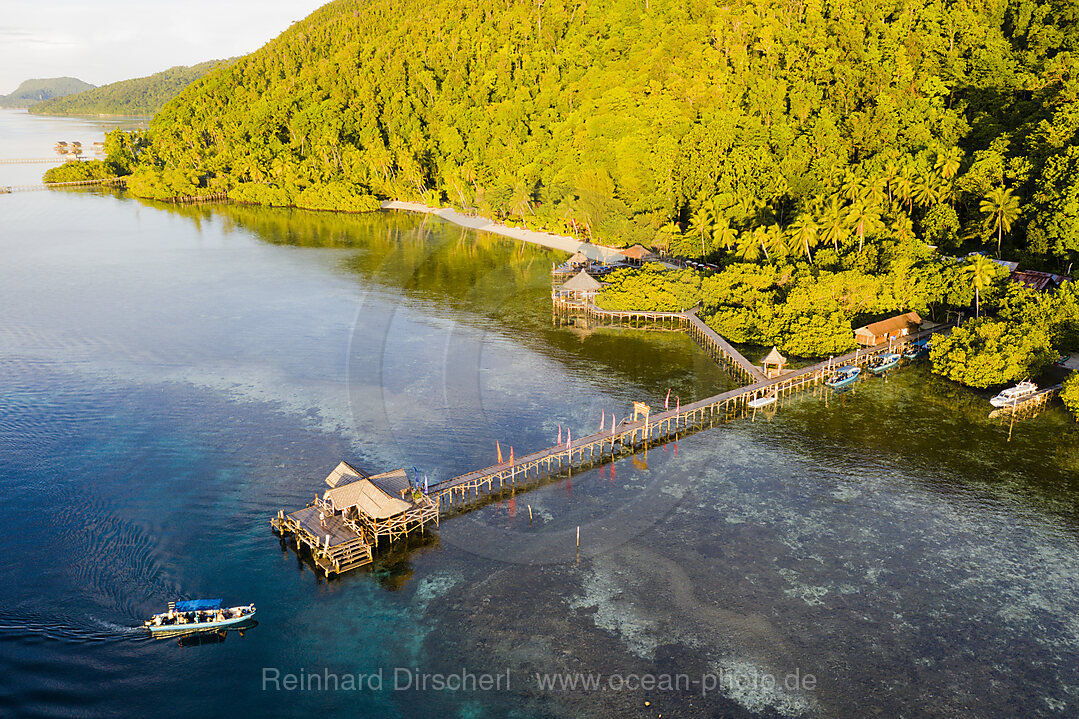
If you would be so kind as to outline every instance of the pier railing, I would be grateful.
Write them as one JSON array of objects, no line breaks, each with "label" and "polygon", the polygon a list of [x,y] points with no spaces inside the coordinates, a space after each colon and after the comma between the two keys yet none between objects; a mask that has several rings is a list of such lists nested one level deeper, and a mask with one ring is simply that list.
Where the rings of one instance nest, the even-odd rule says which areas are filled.
[{"label": "pier railing", "polygon": [[[613,460],[654,443],[659,443],[744,416],[748,413],[750,400],[771,396],[777,399],[823,383],[841,367],[865,364],[874,356],[901,348],[906,344],[948,329],[951,325],[942,325],[876,347],[866,348],[742,387],[637,420],[625,419],[611,428],[482,469],[474,471],[431,485],[429,492],[432,497],[438,497],[443,508],[470,503],[507,487],[539,482],[548,477]],[[681,313],[640,313],[648,314],[685,315]]]},{"label": "pier railing", "polygon": [[686,331],[711,358],[742,381],[750,383],[763,381],[767,376],[721,336],[705,324],[697,315],[697,307],[680,312],[640,311],[636,310],[622,311],[601,309],[591,302],[572,299],[556,291],[552,293],[552,303],[556,314],[581,316],[607,326],[627,326],[637,328],[670,329]]}]

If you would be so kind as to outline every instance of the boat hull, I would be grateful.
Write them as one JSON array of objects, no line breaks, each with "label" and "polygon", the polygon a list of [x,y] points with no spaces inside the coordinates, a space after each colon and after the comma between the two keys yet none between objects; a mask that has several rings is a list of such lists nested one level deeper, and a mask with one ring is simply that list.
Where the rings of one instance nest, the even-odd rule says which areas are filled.
[{"label": "boat hull", "polygon": [[848,387],[856,382],[860,376],[860,371],[852,374],[847,374],[841,377],[832,377],[824,382],[825,385],[834,389],[842,389]]},{"label": "boat hull", "polygon": [[163,625],[146,625],[153,635],[183,634],[192,632],[207,631],[231,627],[249,621],[255,617],[256,612],[252,611],[239,617],[231,618],[219,621]]}]

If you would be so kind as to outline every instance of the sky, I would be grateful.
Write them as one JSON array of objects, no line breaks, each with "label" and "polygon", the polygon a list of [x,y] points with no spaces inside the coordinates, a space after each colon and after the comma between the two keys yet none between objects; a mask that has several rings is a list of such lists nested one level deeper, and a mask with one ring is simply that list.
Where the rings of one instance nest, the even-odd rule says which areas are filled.
[{"label": "sky", "polygon": [[79,2],[56,0],[0,0],[0,94],[8,94],[27,78],[74,77],[96,85],[149,75],[177,65],[190,65],[210,59],[221,59],[252,52],[329,0],[86,0]]}]

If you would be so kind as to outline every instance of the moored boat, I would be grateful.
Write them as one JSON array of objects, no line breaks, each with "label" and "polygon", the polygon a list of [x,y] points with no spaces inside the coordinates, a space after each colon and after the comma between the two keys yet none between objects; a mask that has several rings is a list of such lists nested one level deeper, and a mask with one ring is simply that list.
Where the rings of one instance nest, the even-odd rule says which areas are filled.
[{"label": "moored boat", "polygon": [[232,607],[222,607],[223,599],[200,599],[174,602],[170,602],[168,611],[154,615],[143,624],[154,635],[196,632],[230,627],[248,621],[255,616],[256,610],[254,604]]},{"label": "moored boat", "polygon": [[748,407],[756,409],[762,407],[772,404],[776,402],[776,396],[773,394],[755,398],[747,403]]},{"label": "moored boat", "polygon": [[849,365],[838,368],[832,376],[824,382],[825,385],[836,389],[844,388],[854,383],[858,378],[861,371],[860,367]]},{"label": "moored boat", "polygon": [[1003,407],[1015,404],[1035,394],[1038,390],[1037,385],[1028,380],[1024,380],[1013,387],[1005,389],[997,395],[990,399],[990,403],[995,407]]},{"label": "moored boat", "polygon": [[929,348],[928,340],[920,340],[911,343],[903,350],[902,355],[904,358],[912,360],[919,358],[928,354]]},{"label": "moored boat", "polygon": [[898,354],[889,352],[878,355],[871,358],[867,361],[867,369],[875,374],[879,374],[897,365],[901,356]]}]

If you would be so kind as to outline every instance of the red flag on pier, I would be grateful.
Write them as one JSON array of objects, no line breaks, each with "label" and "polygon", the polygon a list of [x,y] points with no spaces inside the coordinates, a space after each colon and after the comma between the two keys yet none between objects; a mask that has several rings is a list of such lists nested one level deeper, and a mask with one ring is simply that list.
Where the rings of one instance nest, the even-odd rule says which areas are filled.
[{"label": "red flag on pier", "polygon": [[560,424],[559,423],[558,430],[558,438],[556,444],[561,445],[562,441],[562,429]]},{"label": "red flag on pier", "polygon": [[569,449],[571,448],[571,434],[569,429],[567,427],[567,433],[566,448]]},{"label": "red flag on pier", "polygon": [[665,400],[665,410],[669,410],[669,398],[671,393],[671,389],[668,389],[668,391]]},{"label": "red flag on pier", "polygon": [[601,410],[601,422],[600,429],[602,430],[605,424],[605,410]]},{"label": "red flag on pier", "polygon": [[680,411],[680,397],[676,396],[676,414],[681,412]]},{"label": "red flag on pier", "polygon": [[503,463],[502,453],[499,442],[496,439],[497,457],[497,463],[499,464]]},{"label": "red flag on pier", "polygon": [[510,448],[510,452],[509,461],[511,465],[513,465],[515,460],[514,459],[514,450],[512,446]]}]

